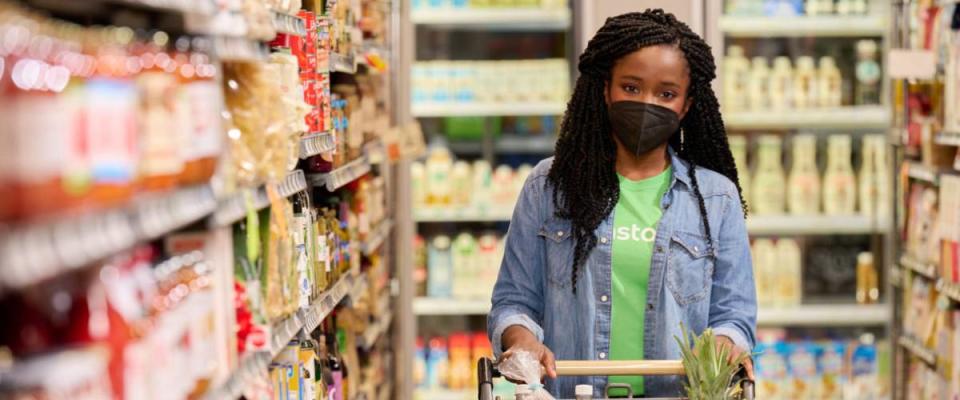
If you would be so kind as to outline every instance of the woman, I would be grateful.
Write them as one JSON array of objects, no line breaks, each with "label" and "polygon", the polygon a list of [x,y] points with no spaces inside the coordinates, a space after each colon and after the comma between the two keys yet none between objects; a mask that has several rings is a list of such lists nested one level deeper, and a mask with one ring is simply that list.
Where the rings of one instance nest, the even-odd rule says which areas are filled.
[{"label": "woman", "polygon": [[[709,45],[672,15],[659,9],[610,17],[589,43],[579,62],[580,76],[564,117],[554,157],[540,163],[525,183],[513,215],[487,327],[498,358],[502,352],[530,351],[540,359],[549,378],[546,386],[555,396],[572,397],[576,384],[592,384],[598,392],[608,383],[607,377],[556,377],[553,360],[680,359],[680,350],[673,337],[682,335],[680,323],[699,334],[709,326],[735,354],[754,347],[756,303],[752,266],[737,173],[712,85],[716,69]],[[674,396],[682,391],[681,377],[609,377],[609,382],[630,384],[635,392],[650,396]]]}]

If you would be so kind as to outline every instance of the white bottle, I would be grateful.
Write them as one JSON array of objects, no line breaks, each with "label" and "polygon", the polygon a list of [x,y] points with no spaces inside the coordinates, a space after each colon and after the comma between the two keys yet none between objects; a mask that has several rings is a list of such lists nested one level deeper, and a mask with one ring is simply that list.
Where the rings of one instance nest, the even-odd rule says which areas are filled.
[{"label": "white bottle", "polygon": [[782,214],[785,209],[785,184],[784,173],[781,162],[781,138],[775,135],[762,135],[759,140],[756,171],[752,180],[752,190],[753,200],[750,207],[758,215]]},{"label": "white bottle", "polygon": [[451,204],[452,186],[450,180],[450,176],[453,164],[451,152],[445,147],[440,145],[436,145],[431,148],[426,164],[427,190],[427,204],[432,207],[447,207]]},{"label": "white bottle", "polygon": [[885,137],[881,134],[864,135],[862,142],[862,152],[861,163],[858,176],[859,192],[858,190],[859,210],[861,214],[872,216],[876,218],[887,215],[890,210],[888,197],[890,193],[889,175],[887,169],[887,155]]},{"label": "white bottle", "polygon": [[870,40],[862,40],[857,43],[857,53],[858,61],[856,65],[856,85],[854,100],[855,105],[868,105],[880,103],[880,85],[882,77],[882,71],[877,59],[878,46],[876,41]]},{"label": "white bottle", "polygon": [[593,385],[577,385],[575,388],[575,400],[593,400]]},{"label": "white bottle", "polygon": [[823,187],[823,201],[824,213],[828,215],[851,215],[855,212],[857,186],[851,162],[851,137],[847,135],[834,135],[829,137],[827,152],[828,158]]},{"label": "white bottle", "polygon": [[751,175],[747,159],[747,150],[748,144],[745,136],[741,135],[730,135],[728,138],[729,145],[737,168],[739,181],[742,193],[741,196],[748,201],[751,199],[750,191],[751,185]]},{"label": "white bottle", "polygon": [[729,47],[727,51],[727,56],[724,61],[723,72],[723,107],[725,111],[739,111],[746,110],[748,105],[748,93],[750,65],[748,60],[744,55],[744,51],[742,47],[733,45]]},{"label": "white bottle", "polygon": [[820,207],[820,189],[821,185],[819,172],[816,163],[816,136],[809,134],[801,134],[793,137],[792,164],[788,181],[788,192],[787,202],[789,213],[799,215],[807,215],[818,214]]},{"label": "white bottle", "polygon": [[771,72],[769,86],[769,100],[771,108],[775,110],[782,111],[791,108],[793,104],[792,99],[793,73],[790,58],[781,56],[774,59],[773,68]]},{"label": "white bottle", "polygon": [[527,384],[518,384],[515,388],[515,400],[527,400],[531,399],[532,393]]},{"label": "white bottle", "polygon": [[832,14],[834,11],[834,7],[833,0],[807,0],[806,7],[807,15],[811,16]]},{"label": "white bottle", "polygon": [[473,166],[472,185],[472,206],[475,211],[481,215],[487,213],[491,210],[492,194],[492,170],[490,164],[485,160],[480,159],[474,162]]},{"label": "white bottle", "polygon": [[768,306],[773,304],[776,297],[774,289],[776,275],[779,263],[775,246],[772,240],[768,239],[756,239],[753,244],[752,249],[753,255],[755,260],[754,265],[754,273],[756,285],[757,300],[760,305],[764,306]]},{"label": "white bottle", "polygon": [[767,59],[763,57],[753,57],[749,77],[749,89],[748,91],[749,109],[753,111],[761,110],[769,108],[769,91],[770,71]]},{"label": "white bottle", "polygon": [[839,15],[845,16],[849,15],[854,14],[854,5],[852,0],[837,0],[836,9],[836,13]]},{"label": "white bottle", "polygon": [[819,66],[817,91],[818,105],[821,107],[840,107],[842,104],[842,77],[840,71],[837,67],[834,59],[828,56],[820,57]]},{"label": "white bottle", "polygon": [[472,184],[470,164],[465,161],[455,161],[450,179],[452,195],[451,193],[452,204],[455,209],[462,209],[470,204],[471,200],[471,184]]},{"label": "white bottle", "polygon": [[802,56],[797,59],[794,80],[793,93],[794,107],[799,109],[816,107],[817,93],[816,89],[817,85],[817,74],[813,58],[808,56]]},{"label": "white bottle", "polygon": [[776,294],[774,304],[779,307],[786,307],[800,305],[802,294],[802,273],[801,269],[802,261],[800,248],[796,240],[792,239],[780,238],[776,244],[777,262],[776,275]]},{"label": "white bottle", "polygon": [[868,14],[868,0],[851,0],[852,6],[852,13],[856,15],[864,15]]}]

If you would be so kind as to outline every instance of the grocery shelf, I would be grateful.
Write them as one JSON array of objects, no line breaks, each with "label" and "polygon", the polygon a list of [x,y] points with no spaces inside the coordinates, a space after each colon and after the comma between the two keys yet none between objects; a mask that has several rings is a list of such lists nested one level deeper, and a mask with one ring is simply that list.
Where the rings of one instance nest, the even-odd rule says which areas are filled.
[{"label": "grocery shelf", "polygon": [[336,143],[332,134],[327,132],[323,132],[310,135],[302,138],[300,142],[300,153],[299,158],[304,159],[326,152],[330,152],[335,149]]},{"label": "grocery shelf", "polygon": [[328,191],[333,192],[352,182],[371,171],[371,165],[365,156],[350,162],[328,173],[315,174],[311,174],[309,178],[312,186],[325,186]]},{"label": "grocery shelf", "polygon": [[890,114],[888,109],[882,106],[852,106],[830,109],[808,109],[777,111],[770,110],[754,111],[724,112],[724,121],[727,128],[734,129],[881,129],[888,128],[890,124]]},{"label": "grocery shelf", "polygon": [[[517,135],[504,135],[496,139],[493,148],[496,153],[501,153],[516,154],[520,153],[533,154],[550,154],[555,150],[556,137],[549,135],[530,136],[528,137]],[[448,145],[452,152],[459,154],[481,154],[483,151],[483,142],[479,141],[451,141]]]},{"label": "grocery shelf", "polygon": [[814,326],[818,327],[865,326],[877,326],[886,324],[890,318],[890,306],[886,304],[863,305],[856,304],[804,305],[778,308],[766,307],[759,307],[757,321],[758,326]]},{"label": "grocery shelf", "polygon": [[274,12],[273,25],[275,30],[279,33],[301,36],[306,36],[306,31],[305,22],[301,19],[294,16],[276,12]]},{"label": "grocery shelf", "polygon": [[331,72],[338,72],[350,74],[353,74],[357,72],[357,67],[356,56],[352,54],[348,55],[345,55],[337,53],[330,53],[329,58],[330,68]]},{"label": "grocery shelf", "polygon": [[10,225],[0,230],[0,290],[23,288],[82,267],[120,252],[140,242],[149,241],[202,219],[213,211],[217,204],[212,190],[207,184],[159,194],[148,194],[135,199],[127,207],[64,217],[54,221],[44,221]]},{"label": "grocery shelf", "polygon": [[937,356],[936,351],[927,347],[918,339],[904,335],[900,337],[898,341],[899,345],[909,351],[913,355],[922,361],[933,367],[936,367],[937,361]]},{"label": "grocery shelf", "polygon": [[571,14],[569,9],[515,8],[467,8],[465,9],[429,9],[415,10],[411,15],[411,20],[413,24],[470,29],[532,31],[565,31],[571,26]]},{"label": "grocery shelf", "polygon": [[416,297],[413,303],[413,311],[415,315],[486,315],[489,311],[491,307],[491,303],[489,299],[481,300],[461,300],[446,298]]},{"label": "grocery shelf", "polygon": [[936,265],[923,263],[907,256],[902,256],[899,263],[904,267],[913,271],[920,275],[932,280],[938,279],[937,269]]},{"label": "grocery shelf", "polygon": [[748,232],[754,235],[812,235],[863,234],[882,233],[887,231],[889,221],[878,219],[863,215],[836,216],[820,215],[801,216],[797,215],[750,215],[746,221]]},{"label": "grocery shelf", "polygon": [[944,279],[940,279],[937,283],[936,288],[941,294],[955,302],[960,303],[960,283],[956,283],[948,282]]},{"label": "grocery shelf", "polygon": [[366,241],[362,243],[361,250],[364,256],[369,256],[378,250],[385,241],[388,238],[393,227],[393,221],[390,219],[385,219],[375,229],[368,233],[368,237]]},{"label": "grocery shelf", "polygon": [[468,209],[455,210],[453,209],[440,209],[416,210],[414,217],[415,221],[423,223],[465,222],[510,222],[513,207],[505,207],[496,212],[481,212],[476,210]]},{"label": "grocery shelf", "polygon": [[237,369],[233,371],[225,382],[219,387],[206,395],[205,399],[209,400],[230,399],[235,399],[240,397],[247,382],[259,380],[267,370],[272,359],[270,355],[265,352],[253,352],[245,355],[240,361]]},{"label": "grocery shelf", "polygon": [[941,132],[934,137],[934,142],[937,144],[947,146],[960,146],[960,132]]},{"label": "grocery shelf", "polygon": [[505,102],[484,104],[480,103],[413,103],[412,112],[415,117],[443,117],[466,116],[537,116],[560,115],[565,112],[566,104],[562,102],[525,102],[511,103]]},{"label": "grocery shelf", "polygon": [[365,351],[369,351],[376,343],[389,329],[391,325],[393,317],[393,313],[391,311],[387,311],[375,322],[369,325],[362,335],[358,337],[358,346]]},{"label": "grocery shelf", "polygon": [[214,4],[210,2],[190,0],[119,0],[120,3],[136,6],[152,8],[158,10],[176,12],[186,14],[193,14],[207,16],[213,14],[216,10]]},{"label": "grocery shelf", "polygon": [[352,290],[358,280],[356,273],[349,273],[340,279],[307,308],[301,311],[300,318],[306,331],[314,331],[322,322]]},{"label": "grocery shelf", "polygon": [[304,325],[297,314],[294,314],[271,326],[271,337],[269,345],[269,353],[272,358],[276,357],[303,327]]},{"label": "grocery shelf", "polygon": [[803,37],[818,36],[841,37],[881,37],[887,32],[887,17],[878,15],[852,16],[840,16],[830,15],[828,16],[767,17],[747,16],[725,16],[720,18],[719,23],[720,30],[727,36],[744,38],[757,37]]},{"label": "grocery shelf", "polygon": [[246,217],[249,207],[259,210],[266,208],[271,203],[267,192],[268,185],[282,197],[288,197],[307,189],[306,179],[302,170],[295,170],[287,175],[283,181],[258,187],[254,189],[243,190],[221,201],[212,217],[212,223],[216,226],[227,226],[239,221]]}]

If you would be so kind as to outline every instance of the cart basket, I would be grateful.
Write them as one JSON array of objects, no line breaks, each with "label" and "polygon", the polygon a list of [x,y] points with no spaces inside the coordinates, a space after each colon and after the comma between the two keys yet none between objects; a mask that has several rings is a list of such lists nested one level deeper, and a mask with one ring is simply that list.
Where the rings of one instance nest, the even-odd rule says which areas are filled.
[{"label": "cart basket", "polygon": [[[681,375],[685,374],[682,362],[678,360],[648,360],[646,361],[556,361],[556,371],[558,376],[648,376]],[[492,393],[493,385],[493,378],[502,376],[490,358],[484,357],[478,361],[478,400],[495,400]],[[741,368],[734,380],[741,385],[741,400],[754,400],[754,382],[746,377],[745,371]],[[605,398],[611,389],[627,389],[628,398],[632,398],[632,390],[628,385],[610,384],[605,389]]]}]

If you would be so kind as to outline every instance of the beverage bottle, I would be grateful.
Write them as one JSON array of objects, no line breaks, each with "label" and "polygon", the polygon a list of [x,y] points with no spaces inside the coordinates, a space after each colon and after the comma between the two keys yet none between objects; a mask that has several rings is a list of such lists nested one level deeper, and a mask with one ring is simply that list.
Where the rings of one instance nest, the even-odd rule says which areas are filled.
[{"label": "beverage bottle", "polygon": [[741,111],[747,109],[748,103],[748,92],[750,72],[750,66],[749,62],[745,56],[743,48],[739,46],[731,46],[727,49],[728,53],[724,61],[723,100],[723,106],[726,111]]},{"label": "beverage bottle", "polygon": [[815,214],[819,212],[821,183],[816,164],[816,137],[810,134],[794,135],[792,165],[788,181],[789,193],[787,201],[790,214]]},{"label": "beverage bottle", "polygon": [[781,162],[781,139],[775,135],[764,135],[759,139],[758,156],[758,161],[755,174],[752,180],[752,193],[753,197],[752,208],[758,215],[769,214],[782,214],[785,209],[785,185],[784,174]]},{"label": "beverage bottle", "polygon": [[749,90],[748,94],[749,104],[749,109],[753,111],[766,109],[770,107],[769,100],[769,91],[770,71],[767,59],[763,57],[753,57],[749,77]]},{"label": "beverage bottle", "polygon": [[782,111],[791,108],[793,104],[792,92],[793,88],[793,73],[790,58],[782,56],[774,59],[773,68],[771,72],[769,86],[769,96],[770,107],[775,110]]},{"label": "beverage bottle", "polygon": [[877,60],[878,54],[878,49],[877,42],[872,40],[862,40],[857,43],[857,55],[858,61],[856,65],[856,77],[855,104],[860,105],[880,104],[880,82],[882,77],[880,66]]},{"label": "beverage bottle", "polygon": [[823,199],[824,212],[828,215],[849,215],[855,212],[857,187],[851,163],[851,137],[847,135],[833,135],[828,138],[828,159],[826,171],[824,176]]}]

